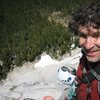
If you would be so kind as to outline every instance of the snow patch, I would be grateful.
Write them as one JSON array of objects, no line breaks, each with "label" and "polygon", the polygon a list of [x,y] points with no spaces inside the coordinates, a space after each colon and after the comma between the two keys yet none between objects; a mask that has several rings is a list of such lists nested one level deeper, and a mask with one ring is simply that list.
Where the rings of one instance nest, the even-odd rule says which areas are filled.
[{"label": "snow patch", "polygon": [[47,65],[58,64],[58,61],[53,59],[48,55],[45,55],[41,56],[41,57],[40,61],[35,64],[34,67],[35,68],[43,68],[47,66]]},{"label": "snow patch", "polygon": [[48,55],[42,55],[40,60],[37,63],[33,62],[32,63],[28,62],[26,63],[21,67],[14,68],[14,70],[8,74],[8,75],[7,79],[0,83],[0,100],[24,100],[26,98],[31,98],[37,100],[43,100],[43,97],[48,95],[52,96],[55,100],[59,100],[60,97],[63,91],[66,87],[70,89],[70,87],[58,81],[57,76],[57,72],[59,68],[59,67],[63,66],[67,66],[69,68],[77,68],[79,62],[80,56],[81,58],[81,53],[79,49],[77,49],[72,52],[71,56],[64,56],[61,61],[56,61],[58,60],[53,59]]}]

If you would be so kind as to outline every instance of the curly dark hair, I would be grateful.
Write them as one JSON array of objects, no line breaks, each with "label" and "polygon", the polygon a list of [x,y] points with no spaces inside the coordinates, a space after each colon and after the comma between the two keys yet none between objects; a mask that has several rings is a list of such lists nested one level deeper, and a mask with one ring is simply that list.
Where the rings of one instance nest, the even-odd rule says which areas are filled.
[{"label": "curly dark hair", "polygon": [[97,28],[97,29],[100,28],[100,4],[93,3],[91,4],[86,7],[82,9],[82,8],[76,12],[72,14],[72,18],[70,23],[69,24],[69,28],[75,32],[77,34],[78,33],[78,29],[80,25],[83,26],[91,26]]}]

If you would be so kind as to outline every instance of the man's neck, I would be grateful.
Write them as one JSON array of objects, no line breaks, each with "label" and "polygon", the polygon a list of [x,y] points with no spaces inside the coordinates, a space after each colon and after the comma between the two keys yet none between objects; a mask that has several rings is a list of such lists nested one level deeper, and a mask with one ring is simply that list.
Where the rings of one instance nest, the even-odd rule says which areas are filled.
[{"label": "man's neck", "polygon": [[91,68],[92,67],[93,68],[97,66],[100,67],[100,61],[98,62],[88,62]]}]

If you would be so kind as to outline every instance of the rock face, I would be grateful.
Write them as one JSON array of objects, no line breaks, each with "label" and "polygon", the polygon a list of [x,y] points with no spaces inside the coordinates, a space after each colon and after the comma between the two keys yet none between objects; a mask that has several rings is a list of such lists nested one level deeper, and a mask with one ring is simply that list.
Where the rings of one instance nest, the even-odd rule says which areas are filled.
[{"label": "rock face", "polygon": [[[53,62],[45,65],[47,66],[43,67],[34,68],[35,63],[29,63],[29,62],[24,64],[23,66],[19,68],[15,68],[13,71],[8,74],[8,78],[0,83],[0,100],[43,100],[43,97],[46,96],[52,96],[55,100],[59,100],[62,94],[64,89],[66,88],[70,89],[70,86],[67,85],[60,82],[57,77],[57,74],[59,67],[63,66],[67,66],[69,69],[76,68],[77,70],[77,65],[78,65],[81,54],[79,49],[73,51],[71,56],[64,56],[61,61],[56,61],[52,59],[51,60]],[[43,59],[45,60],[41,59],[40,61],[36,63],[38,64],[40,62],[46,63],[46,61],[45,59],[49,59],[47,58]],[[50,60],[48,61],[50,62]],[[58,63],[55,63],[56,62]]]},{"label": "rock face", "polygon": [[70,17],[68,16],[63,16],[63,13],[60,11],[56,11],[58,12],[53,12],[49,17],[48,15],[48,19],[50,22],[54,22],[60,24],[65,27],[68,27],[68,22],[70,19]]}]

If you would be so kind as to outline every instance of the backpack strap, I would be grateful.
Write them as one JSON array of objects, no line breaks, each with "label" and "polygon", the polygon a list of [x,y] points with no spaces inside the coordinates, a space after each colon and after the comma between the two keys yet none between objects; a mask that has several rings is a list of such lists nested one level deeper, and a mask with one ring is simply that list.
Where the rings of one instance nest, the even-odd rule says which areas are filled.
[{"label": "backpack strap", "polygon": [[[94,67],[96,68],[90,70],[90,72],[83,77],[82,80],[83,83],[90,84],[93,80],[97,79],[98,81],[98,92],[100,96],[100,67],[96,66],[98,67]],[[89,90],[90,90],[90,89],[89,88]]]},{"label": "backpack strap", "polygon": [[90,72],[84,75],[82,79],[82,82],[87,83],[91,83],[93,80],[98,79],[96,80],[100,81],[100,67],[98,66],[94,67],[96,68],[90,70]]},{"label": "backpack strap", "polygon": [[98,82],[98,92],[100,96],[100,79]]},{"label": "backpack strap", "polygon": [[91,84],[89,82],[87,85],[87,93],[86,100],[91,100]]},{"label": "backpack strap", "polygon": [[93,74],[98,81],[98,92],[100,96],[100,75],[93,70],[95,69],[90,70],[90,71],[92,74],[92,76]]},{"label": "backpack strap", "polygon": [[98,93],[100,96],[100,67],[96,66],[94,69],[90,69],[90,72],[88,74],[85,74],[85,73],[86,73],[86,69],[84,67],[83,71],[83,75],[84,74],[86,75],[82,78],[84,79],[81,80],[85,83],[87,83],[87,96],[86,100],[90,99],[91,100],[91,94],[90,96],[91,90],[91,82],[96,79],[98,80]]},{"label": "backpack strap", "polygon": [[94,77],[95,75],[95,77],[99,82],[100,80],[100,75],[93,69],[91,69],[90,72],[91,72]]}]

